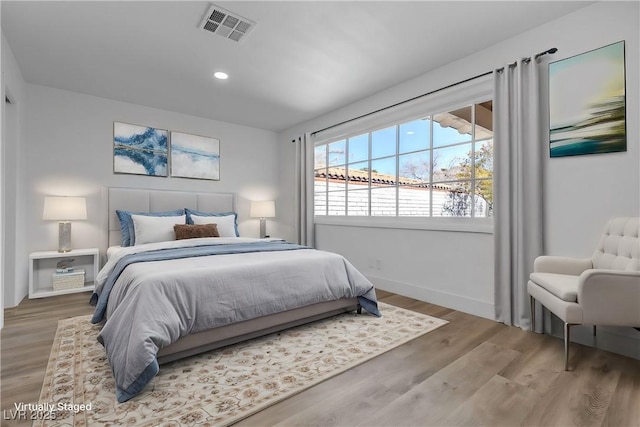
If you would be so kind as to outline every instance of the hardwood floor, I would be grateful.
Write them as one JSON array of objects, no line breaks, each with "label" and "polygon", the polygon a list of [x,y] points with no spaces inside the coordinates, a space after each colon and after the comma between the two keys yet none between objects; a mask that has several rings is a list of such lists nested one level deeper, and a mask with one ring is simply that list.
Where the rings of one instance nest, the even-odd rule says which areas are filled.
[{"label": "hardwood floor", "polygon": [[[449,320],[449,324],[326,381],[240,422],[238,426],[296,425],[439,426],[472,425],[501,426],[640,426],[640,361],[576,344],[571,345],[571,372],[564,372],[562,342],[556,338],[527,332],[464,313],[378,290],[379,299],[387,303]],[[93,312],[87,302],[89,294],[83,293],[35,300],[25,300],[17,307],[5,311],[5,326],[1,334],[1,379],[3,415],[14,407],[14,402],[37,402],[58,320]],[[21,425],[4,418],[1,425]]]}]

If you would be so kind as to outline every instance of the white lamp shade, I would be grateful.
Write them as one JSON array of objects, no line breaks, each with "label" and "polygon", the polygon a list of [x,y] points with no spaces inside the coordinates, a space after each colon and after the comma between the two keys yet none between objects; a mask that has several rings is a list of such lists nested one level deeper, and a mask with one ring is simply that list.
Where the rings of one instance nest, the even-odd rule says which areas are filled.
[{"label": "white lamp shade", "polygon": [[86,199],[82,197],[46,196],[44,201],[43,220],[58,220],[62,221],[77,220],[87,220],[86,203]]},{"label": "white lamp shade", "polygon": [[250,217],[263,218],[275,217],[275,201],[252,201],[250,208]]}]

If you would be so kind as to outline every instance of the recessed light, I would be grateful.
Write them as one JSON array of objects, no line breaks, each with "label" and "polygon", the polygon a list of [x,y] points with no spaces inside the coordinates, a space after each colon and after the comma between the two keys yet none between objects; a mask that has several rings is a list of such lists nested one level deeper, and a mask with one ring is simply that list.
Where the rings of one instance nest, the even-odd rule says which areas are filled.
[{"label": "recessed light", "polygon": [[222,72],[219,71],[214,73],[214,77],[221,80],[225,80],[228,78],[228,74],[223,72]]}]

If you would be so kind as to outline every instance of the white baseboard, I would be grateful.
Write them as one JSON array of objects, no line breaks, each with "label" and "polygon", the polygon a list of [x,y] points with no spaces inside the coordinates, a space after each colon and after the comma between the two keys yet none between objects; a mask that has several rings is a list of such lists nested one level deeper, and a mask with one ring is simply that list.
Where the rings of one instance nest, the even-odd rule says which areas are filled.
[{"label": "white baseboard", "polygon": [[[596,327],[596,336],[593,335],[593,329],[591,325],[577,325],[571,328],[571,341],[587,346],[596,348],[640,360],[640,332],[630,327],[626,328],[620,327],[610,327],[604,326]],[[553,334],[563,339],[563,332],[558,333]]]},{"label": "white baseboard", "polygon": [[[366,275],[376,288],[430,303],[464,312],[491,320],[495,320],[493,304],[468,298],[463,296],[447,293],[440,290],[436,290],[413,284],[391,280],[371,275]],[[571,329],[571,341],[577,343],[615,353],[640,360],[640,332],[632,328],[610,327],[597,327],[597,333],[595,338],[592,334],[592,326],[576,325]],[[553,322],[552,335],[562,338],[562,326]]]},{"label": "white baseboard", "polygon": [[493,304],[468,298],[463,296],[447,293],[440,290],[432,289],[417,285],[388,279],[370,275],[365,276],[374,284],[377,289],[388,291],[419,300],[453,309],[492,320],[495,320],[495,312]]}]

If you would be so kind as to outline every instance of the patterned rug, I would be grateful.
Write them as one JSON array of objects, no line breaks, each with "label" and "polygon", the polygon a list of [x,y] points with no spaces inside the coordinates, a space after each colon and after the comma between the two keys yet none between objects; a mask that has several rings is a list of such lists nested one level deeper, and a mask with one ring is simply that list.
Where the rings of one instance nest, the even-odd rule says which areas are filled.
[{"label": "patterned rug", "polygon": [[382,318],[348,313],[163,365],[158,374],[140,395],[124,403],[116,403],[114,382],[104,349],[96,340],[100,327],[89,323],[89,315],[59,321],[37,410],[41,411],[40,418],[56,418],[36,421],[34,425],[59,426],[127,425],[148,426],[229,425],[387,351],[448,323],[443,320],[381,303]]}]

